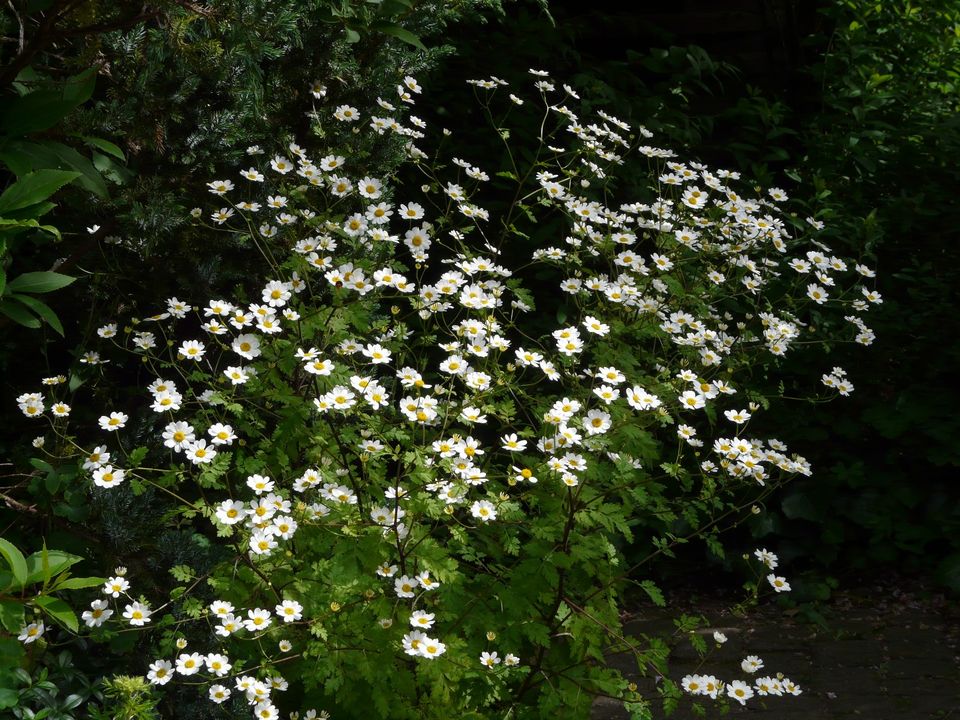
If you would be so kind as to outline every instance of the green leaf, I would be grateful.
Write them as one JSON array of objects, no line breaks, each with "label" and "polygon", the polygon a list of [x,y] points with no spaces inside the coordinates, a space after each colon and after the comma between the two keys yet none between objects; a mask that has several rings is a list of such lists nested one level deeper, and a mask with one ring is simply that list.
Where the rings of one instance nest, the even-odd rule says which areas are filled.
[{"label": "green leaf", "polygon": [[79,589],[83,589],[102,585],[106,582],[106,578],[94,577],[76,577],[66,579],[55,586],[55,590]]},{"label": "green leaf", "polygon": [[18,633],[24,624],[24,608],[23,603],[15,600],[0,600],[0,624],[8,631],[12,633]]},{"label": "green leaf", "polygon": [[5,143],[0,151],[0,160],[6,162],[15,174],[22,175],[32,170],[55,168],[63,170],[74,170],[82,175],[76,180],[77,184],[102,198],[108,197],[109,193],[104,179],[91,161],[72,148],[62,143],[51,141],[38,142],[25,140],[15,140]]},{"label": "green leaf", "polygon": [[32,458],[28,461],[30,465],[39,470],[49,473],[55,472],[55,468],[47,462],[39,458]]},{"label": "green leaf", "polygon": [[78,631],[78,621],[75,613],[66,602],[57,598],[49,596],[42,596],[35,599],[35,604],[51,617],[74,632]]},{"label": "green leaf", "polygon": [[41,225],[36,219],[18,220],[0,218],[0,233],[5,234],[17,234],[23,230],[29,228],[35,228],[43,230],[53,235],[59,240],[61,236],[60,232],[56,227],[48,225]]},{"label": "green leaf", "polygon": [[49,129],[65,117],[73,108],[70,104],[65,102],[60,92],[50,89],[34,91],[18,98],[6,100],[0,115],[0,131],[10,136],[20,136]]},{"label": "green leaf", "polygon": [[142,462],[148,453],[148,447],[138,447],[131,451],[125,464],[129,467],[139,466]]},{"label": "green leaf", "polygon": [[0,214],[34,205],[47,199],[63,186],[71,182],[80,176],[79,172],[48,169],[28,173],[6,189],[0,197]]},{"label": "green leaf", "polygon": [[47,322],[61,337],[64,337],[64,330],[58,317],[54,311],[44,302],[30,296],[17,294],[12,294],[9,297],[22,303],[37,314],[41,318]]},{"label": "green leaf", "polygon": [[177,580],[181,582],[189,582],[197,576],[195,572],[189,565],[177,565],[169,569],[170,574]]},{"label": "green leaf", "polygon": [[31,554],[26,560],[29,574],[26,579],[26,584],[45,583],[77,563],[83,561],[82,557],[58,550],[46,550],[46,567],[44,567],[44,551]]},{"label": "green leaf", "polygon": [[653,581],[649,580],[646,580],[639,583],[640,587],[644,590],[654,604],[660,607],[665,607],[666,603],[665,599],[661,591]]},{"label": "green leaf", "polygon": [[20,97],[6,100],[0,108],[0,131],[10,136],[17,136],[46,130],[54,126],[77,107],[87,101],[93,93],[96,77],[96,70],[92,68],[68,79],[58,87],[40,89],[29,93]]},{"label": "green leaf", "polygon": [[74,506],[67,503],[58,503],[54,508],[54,514],[58,516],[63,517],[73,522],[82,522],[88,517],[88,511],[83,507]]},{"label": "green leaf", "polygon": [[63,711],[68,711],[77,708],[80,704],[84,702],[85,697],[77,693],[72,693],[66,697],[61,706]]},{"label": "green leaf", "polygon": [[32,293],[46,293],[63,288],[75,281],[75,277],[49,271],[42,271],[22,274],[7,283],[7,292]]},{"label": "green leaf", "polygon": [[5,668],[13,668],[21,666],[19,660],[24,656],[24,646],[14,638],[6,637],[0,637],[0,667]]},{"label": "green leaf", "polygon": [[97,68],[91,67],[74,76],[67,78],[62,87],[63,99],[76,107],[84,103],[92,97],[95,88],[97,73]]},{"label": "green leaf", "polygon": [[0,709],[3,709],[15,707],[19,704],[19,694],[15,689],[9,688],[0,688]]},{"label": "green leaf", "polygon": [[82,139],[88,144],[122,161],[126,161],[123,151],[116,145],[102,138],[86,136],[82,136]]},{"label": "green leaf", "polygon": [[55,494],[60,487],[61,479],[55,472],[46,476],[44,482],[44,486],[48,493]]},{"label": "green leaf", "polygon": [[413,8],[412,0],[385,0],[382,4],[380,10],[380,14],[384,16],[389,16],[397,12],[402,12],[404,9],[408,10],[412,10]]},{"label": "green leaf", "polygon": [[24,220],[36,219],[45,215],[57,207],[56,203],[48,201],[44,201],[16,210],[9,211],[4,213],[5,219]]},{"label": "green leaf", "polygon": [[120,185],[125,184],[134,177],[134,174],[127,170],[125,166],[114,159],[98,152],[94,152],[92,155],[93,164],[97,171],[106,179],[116,184]]},{"label": "green leaf", "polygon": [[28,576],[28,572],[26,560],[20,550],[7,540],[0,538],[0,553],[6,560],[18,585],[22,586],[26,583]]},{"label": "green leaf", "polygon": [[370,26],[371,30],[377,31],[394,37],[416,48],[426,52],[427,48],[415,34],[397,25],[385,23],[375,23]]},{"label": "green leaf", "polygon": [[33,329],[38,329],[41,325],[40,320],[29,313],[20,306],[7,301],[0,301],[0,313],[6,316],[12,320],[26,327]]}]

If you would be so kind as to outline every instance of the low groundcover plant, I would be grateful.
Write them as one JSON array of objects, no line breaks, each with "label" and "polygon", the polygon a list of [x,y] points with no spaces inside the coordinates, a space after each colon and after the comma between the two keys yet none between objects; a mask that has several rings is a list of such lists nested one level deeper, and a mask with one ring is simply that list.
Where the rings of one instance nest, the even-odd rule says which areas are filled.
[{"label": "low groundcover plant", "polygon": [[[223,549],[223,561],[201,575],[185,565],[173,569],[180,584],[166,599],[141,595],[136,577],[120,568],[82,616],[94,637],[114,626],[153,629],[155,654],[133,669],[157,686],[182,683],[239,717],[368,717],[586,717],[596,695],[617,698],[637,717],[650,717],[650,701],[603,659],[612,652],[631,652],[641,674],[655,674],[667,699],[687,693],[741,704],[756,695],[798,694],[801,689],[783,676],[724,681],[705,674],[669,680],[663,640],[624,638],[620,618],[624,589],[633,584],[661,603],[662,595],[644,566],[694,536],[718,549],[717,531],[749,516],[776,486],[811,467],[779,440],[750,432],[752,417],[771,411],[770,397],[750,379],[801,344],[873,341],[861,315],[881,297],[863,283],[874,273],[817,243],[818,220],[798,221],[784,213],[785,192],[742,187],[737,174],[677,160],[673,152],[647,144],[652,135],[601,111],[581,118],[576,91],[532,70],[535,93],[521,99],[498,77],[473,82],[482,114],[501,136],[509,167],[499,172],[460,158],[427,150],[426,123],[411,113],[422,88],[412,77],[369,112],[345,105],[316,111],[332,125],[406,144],[408,175],[386,178],[352,164],[349,151],[290,144],[274,155],[251,147],[248,167],[208,184],[215,202],[193,214],[216,237],[228,232],[260,249],[266,274],[255,297],[169,299],[152,318],[118,318],[98,330],[106,344],[83,357],[100,386],[109,386],[111,367],[133,358],[150,372],[142,407],[101,407],[97,423],[79,423],[65,377],[45,379],[49,392],[29,392],[17,399],[27,417],[48,419],[55,440],[45,447],[62,462],[80,462],[93,494],[161,491],[180,507],[171,521],[193,528]],[[757,550],[758,593],[789,591],[772,552]],[[850,393],[853,387],[842,368],[831,368],[810,389],[819,400]],[[616,199],[634,161],[649,169],[634,197]],[[532,138],[505,129],[511,113],[538,115]],[[640,561],[631,566],[623,551],[644,542]],[[752,656],[743,662],[747,676],[763,665]],[[686,617],[677,627],[687,634],[697,623]]]}]

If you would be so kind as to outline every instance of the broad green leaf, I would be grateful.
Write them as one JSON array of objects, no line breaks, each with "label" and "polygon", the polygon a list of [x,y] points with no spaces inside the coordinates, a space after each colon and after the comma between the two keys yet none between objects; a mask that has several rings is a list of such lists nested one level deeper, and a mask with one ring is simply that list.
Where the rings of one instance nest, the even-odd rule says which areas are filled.
[{"label": "broad green leaf", "polygon": [[6,301],[0,301],[0,313],[6,316],[19,324],[32,329],[38,329],[41,325],[40,320],[23,309],[20,305]]},{"label": "broad green leaf", "polygon": [[39,218],[56,208],[57,204],[51,201],[44,201],[16,210],[7,211],[3,214],[5,218],[16,220],[26,220]]},{"label": "broad green leaf", "polygon": [[98,152],[92,152],[92,159],[93,165],[104,178],[116,184],[125,184],[134,177],[134,174],[128,170],[125,166],[113,158]]},{"label": "broad green leaf", "polygon": [[31,554],[26,560],[28,571],[26,584],[45,583],[77,563],[83,561],[82,557],[58,550],[46,550],[47,565],[44,569],[43,551]]},{"label": "broad green leaf", "polygon": [[0,667],[7,668],[19,667],[19,660],[24,656],[24,646],[14,638],[8,637],[0,637]]},{"label": "broad green leaf", "polygon": [[32,458],[28,461],[30,465],[39,470],[49,473],[55,472],[55,468],[49,463],[40,458]]},{"label": "broad green leaf", "polygon": [[35,599],[35,604],[40,607],[43,611],[72,631],[77,633],[78,627],[78,621],[75,613],[66,602],[57,598],[49,596],[42,596]]},{"label": "broad green leaf", "polygon": [[19,549],[7,540],[0,538],[0,554],[4,557],[12,572],[15,581],[21,586],[25,585],[28,575],[27,563],[22,553]]},{"label": "broad green leaf", "polygon": [[47,492],[52,495],[56,493],[59,489],[61,484],[61,479],[58,474],[53,473],[46,476],[44,482],[44,486]]},{"label": "broad green leaf", "polygon": [[64,330],[58,317],[54,311],[44,302],[30,296],[18,294],[12,294],[9,297],[22,303],[44,320],[62,337],[64,337]]},{"label": "broad green leaf", "polygon": [[395,37],[404,42],[423,51],[427,51],[426,46],[421,42],[420,38],[411,32],[397,25],[384,23],[375,23],[370,26],[370,29],[376,31]]},{"label": "broad green leaf", "polygon": [[61,236],[60,232],[56,227],[48,225],[41,225],[36,219],[17,220],[4,218],[0,218],[0,234],[7,234],[14,235],[28,228],[36,228],[52,234],[59,240]]},{"label": "broad green leaf", "polygon": [[97,73],[96,67],[92,67],[66,79],[63,84],[62,89],[64,100],[72,104],[76,107],[84,103],[92,97],[95,88]]},{"label": "broad green leaf", "polygon": [[18,633],[24,624],[24,607],[22,602],[10,599],[0,600],[0,623],[9,633]]},{"label": "broad green leaf", "polygon": [[47,199],[63,186],[71,182],[81,175],[78,172],[48,169],[28,173],[6,189],[0,197],[0,214],[34,205]]},{"label": "broad green leaf", "polygon": [[74,107],[65,101],[60,91],[49,89],[33,91],[21,97],[6,100],[0,114],[0,132],[10,136],[20,136],[49,129],[62,120]]},{"label": "broad green leaf", "polygon": [[61,168],[62,162],[53,148],[57,143],[49,141],[18,140],[5,141],[0,148],[0,161],[6,164],[15,175],[22,176],[33,170],[42,169]]},{"label": "broad green leaf", "polygon": [[102,198],[108,197],[108,190],[104,179],[90,160],[72,148],[62,143],[51,141],[14,140],[5,143],[0,151],[0,160],[6,163],[15,174],[22,175],[32,170],[55,168],[63,170],[74,170],[82,175],[75,181],[78,185]]},{"label": "broad green leaf", "polygon": [[6,285],[6,279],[7,281],[6,272],[0,267],[0,296],[2,296],[4,292]]},{"label": "broad green leaf", "polygon": [[73,522],[82,522],[88,517],[88,510],[84,507],[71,505],[67,503],[63,502],[55,505],[53,509],[54,514],[60,517],[64,517]]},{"label": "broad green leaf", "polygon": [[394,16],[399,13],[412,9],[413,6],[410,0],[385,0],[381,5],[378,13],[381,17],[388,18]]},{"label": "broad green leaf", "polygon": [[90,69],[63,82],[60,86],[37,90],[17,98],[6,100],[0,108],[0,131],[10,136],[18,136],[46,130],[54,126],[77,107],[85,102],[91,97],[95,84],[96,74],[94,69]]},{"label": "broad green leaf", "polygon": [[22,274],[7,283],[7,293],[15,292],[22,293],[46,293],[63,288],[75,281],[74,277],[50,271],[40,271]]},{"label": "broad green leaf", "polygon": [[84,136],[81,138],[88,144],[120,160],[125,162],[125,156],[122,150],[116,145],[104,139],[96,137]]},{"label": "broad green leaf", "polygon": [[106,578],[94,577],[76,577],[66,579],[55,586],[55,590],[79,589],[83,589],[102,585],[106,582]]},{"label": "broad green leaf", "polygon": [[16,231],[29,227],[39,227],[39,223],[34,219],[30,219],[26,220],[0,217],[0,232],[7,233],[7,232]]},{"label": "broad green leaf", "polygon": [[110,195],[105,181],[90,159],[82,155],[71,147],[57,143],[51,143],[60,161],[60,166],[69,168],[81,173],[81,177],[77,179],[77,184],[101,198],[106,198]]},{"label": "broad green leaf", "polygon": [[68,711],[77,708],[80,704],[84,702],[84,696],[77,693],[72,693],[66,697],[61,705],[62,711]]}]

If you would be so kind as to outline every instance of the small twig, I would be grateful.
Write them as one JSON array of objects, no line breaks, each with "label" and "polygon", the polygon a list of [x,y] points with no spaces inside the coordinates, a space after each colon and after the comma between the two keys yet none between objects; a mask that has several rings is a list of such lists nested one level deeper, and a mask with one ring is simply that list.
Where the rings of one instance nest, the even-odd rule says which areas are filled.
[{"label": "small twig", "polygon": [[23,52],[25,44],[25,30],[23,21],[12,0],[8,0],[8,4],[16,19],[19,27],[19,31],[18,54]]},{"label": "small twig", "polygon": [[36,505],[27,505],[13,498],[5,493],[0,493],[0,497],[4,500],[7,505],[13,509],[23,512],[27,512],[32,514],[36,514],[39,512],[36,507]]}]

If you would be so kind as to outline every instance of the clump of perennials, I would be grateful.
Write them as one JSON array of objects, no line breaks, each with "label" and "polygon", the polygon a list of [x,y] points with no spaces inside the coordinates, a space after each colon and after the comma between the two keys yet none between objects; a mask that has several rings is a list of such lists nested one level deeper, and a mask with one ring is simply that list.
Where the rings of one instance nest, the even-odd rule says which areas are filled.
[{"label": "clump of perennials", "polygon": [[[334,130],[341,126],[402,144],[423,185],[407,186],[353,163],[350,151],[327,147],[314,154],[294,141],[275,154],[250,147],[248,168],[208,184],[216,205],[193,213],[197,221],[259,249],[268,274],[253,297],[169,299],[152,318],[116,318],[98,330],[105,345],[84,355],[87,372],[106,375],[106,362],[131,357],[151,373],[143,409],[103,406],[96,421],[73,426],[65,377],[45,379],[50,393],[28,392],[17,399],[26,417],[47,420],[63,462],[75,457],[95,494],[152,488],[180,506],[185,521],[223,546],[230,559],[165,603],[152,604],[118,570],[82,617],[91,632],[174,618],[179,637],[145,668],[154,686],[184,680],[217,704],[241,697],[259,720],[277,718],[289,682],[303,683],[333,709],[350,693],[377,692],[361,682],[366,664],[413,679],[392,688],[442,683],[462,711],[499,713],[537,692],[564,692],[565,649],[598,683],[609,675],[577,641],[595,633],[597,646],[618,648],[618,595],[629,564],[618,549],[633,539],[632,521],[656,512],[699,523],[696,507],[731,508],[741,517],[789,477],[811,473],[809,463],[778,440],[750,431],[751,418],[769,409],[771,396],[750,386],[753,364],[774,364],[801,342],[873,342],[863,315],[881,296],[863,283],[874,274],[864,265],[841,259],[816,238],[821,221],[785,222],[785,191],[741,189],[738,174],[676,159],[674,152],[648,144],[651,133],[603,112],[581,118],[574,89],[535,70],[533,98],[507,94],[499,77],[471,82],[488,117],[533,109],[542,117],[538,136],[505,140],[512,166],[501,174],[459,157],[445,164],[421,148],[427,124],[411,113],[422,88],[411,76],[369,114],[347,105],[317,111]],[[722,682],[709,674],[683,677],[683,691],[712,699],[797,694],[800,688],[782,676]],[[653,166],[652,195],[617,203],[612,184],[631,154]],[[819,398],[848,394],[854,389],[842,367],[823,374]],[[561,218],[565,230],[547,245],[526,218]],[[769,574],[757,584],[773,594],[789,590],[787,578]],[[644,701],[623,681],[618,692],[626,704]],[[524,287],[535,272],[552,279],[550,287]],[[777,558],[763,549],[757,559],[772,572]],[[522,138],[534,142],[526,156],[510,151]],[[833,310],[845,317],[845,325],[819,322]],[[43,632],[42,625],[24,628],[24,643]],[[442,665],[442,676],[421,669],[424,663]]]}]

